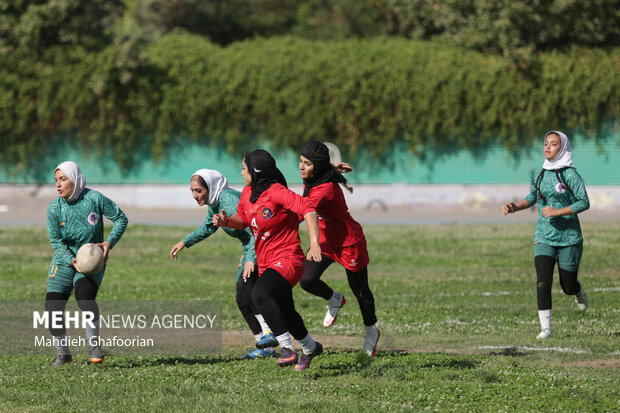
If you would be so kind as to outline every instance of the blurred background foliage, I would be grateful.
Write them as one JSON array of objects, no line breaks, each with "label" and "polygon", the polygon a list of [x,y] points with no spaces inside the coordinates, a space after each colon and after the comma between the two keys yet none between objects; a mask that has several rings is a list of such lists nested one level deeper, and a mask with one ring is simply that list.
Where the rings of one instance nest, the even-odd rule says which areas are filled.
[{"label": "blurred background foliage", "polygon": [[130,168],[138,159],[138,152],[146,150],[158,159],[165,156],[168,145],[181,139],[225,146],[230,152],[242,150],[251,142],[267,140],[275,147],[296,149],[307,139],[331,140],[341,145],[350,160],[364,147],[379,157],[389,144],[405,141],[411,151],[423,158],[428,151],[483,148],[493,142],[518,151],[551,127],[583,132],[597,140],[616,129],[620,106],[620,2],[616,0],[459,0],[302,0],[52,0],[46,1],[0,0],[0,158],[4,167],[17,171],[36,161],[36,154],[63,143],[67,135],[78,136],[79,145],[91,153],[113,152],[121,167]]}]

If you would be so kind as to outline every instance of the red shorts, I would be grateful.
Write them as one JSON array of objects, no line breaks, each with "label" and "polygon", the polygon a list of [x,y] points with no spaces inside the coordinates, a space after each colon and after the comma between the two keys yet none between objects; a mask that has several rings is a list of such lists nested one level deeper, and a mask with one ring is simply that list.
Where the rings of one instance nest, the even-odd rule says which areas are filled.
[{"label": "red shorts", "polygon": [[366,239],[362,238],[360,241],[352,245],[337,249],[332,249],[326,244],[320,244],[322,254],[323,254],[332,260],[339,263],[346,269],[355,272],[357,272],[365,268],[369,263],[369,257],[368,255]]},{"label": "red shorts", "polygon": [[260,271],[259,276],[263,274],[263,270],[270,268],[276,271],[286,279],[291,285],[293,287],[299,282],[304,272],[304,260],[302,255],[301,259],[293,257],[289,259],[276,261],[270,264],[265,267],[260,267]]}]

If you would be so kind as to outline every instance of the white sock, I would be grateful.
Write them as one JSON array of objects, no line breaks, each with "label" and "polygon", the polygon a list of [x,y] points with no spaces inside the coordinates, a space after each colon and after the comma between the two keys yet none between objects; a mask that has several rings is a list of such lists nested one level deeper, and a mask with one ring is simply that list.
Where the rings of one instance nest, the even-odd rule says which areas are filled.
[{"label": "white sock", "polygon": [[370,326],[364,326],[365,330],[365,335],[368,336],[374,334],[376,331],[377,330],[376,323]]},{"label": "white sock", "polygon": [[302,347],[302,352],[307,355],[313,352],[316,348],[316,342],[311,336],[308,332],[307,336],[300,340],[298,340]]},{"label": "white sock", "polygon": [[257,343],[260,341],[263,335],[264,334],[255,334],[254,337]]},{"label": "white sock", "polygon": [[263,332],[263,335],[266,335],[271,332],[271,329],[269,327],[261,314],[256,314],[255,316],[258,321],[259,322]]},{"label": "white sock", "polygon": [[66,346],[67,340],[66,334],[62,335],[56,336],[52,336],[54,346],[56,349],[59,355],[71,355],[71,353],[67,345]]},{"label": "white sock", "polygon": [[294,348],[291,342],[289,332],[286,332],[281,335],[277,336],[276,338],[281,348],[286,348],[294,351]]},{"label": "white sock", "polygon": [[540,323],[541,325],[541,330],[549,329],[550,331],[551,327],[551,309],[547,309],[549,310],[540,310],[538,311]]}]

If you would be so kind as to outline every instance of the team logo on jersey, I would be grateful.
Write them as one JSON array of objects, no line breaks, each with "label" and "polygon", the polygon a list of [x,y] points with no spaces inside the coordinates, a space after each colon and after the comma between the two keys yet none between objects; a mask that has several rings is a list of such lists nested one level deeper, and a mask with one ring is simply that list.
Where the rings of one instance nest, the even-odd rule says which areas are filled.
[{"label": "team logo on jersey", "polygon": [[274,265],[280,268],[283,268],[283,266],[281,262],[279,261]]},{"label": "team logo on jersey", "polygon": [[262,215],[264,219],[269,219],[271,218],[273,214],[271,210],[269,208],[265,207],[262,212]]},{"label": "team logo on jersey", "polygon": [[60,223],[60,228],[64,228],[65,227],[65,223],[66,222],[62,221]]},{"label": "team logo on jersey", "polygon": [[566,190],[566,188],[564,184],[562,183],[557,183],[555,187],[556,192],[561,194],[565,192]]},{"label": "team logo on jersey", "polygon": [[357,266],[358,264],[355,259],[351,259],[350,261],[350,265],[353,266]]},{"label": "team logo on jersey", "polygon": [[53,279],[57,273],[58,267],[57,265],[52,265],[50,268],[49,273],[48,275],[49,279]]},{"label": "team logo on jersey", "polygon": [[93,212],[88,215],[87,220],[89,224],[94,226],[95,225],[98,223],[98,215],[95,213]]}]

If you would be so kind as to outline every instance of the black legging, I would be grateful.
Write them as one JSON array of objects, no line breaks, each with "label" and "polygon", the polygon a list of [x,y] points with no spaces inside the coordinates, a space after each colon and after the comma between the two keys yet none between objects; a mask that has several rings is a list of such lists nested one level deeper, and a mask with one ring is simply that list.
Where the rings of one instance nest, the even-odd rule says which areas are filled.
[{"label": "black legging", "polygon": [[278,336],[288,331],[296,340],[300,340],[306,337],[308,333],[302,318],[296,310],[294,304],[292,292],[292,287],[286,279],[274,269],[268,268],[262,274],[255,283],[252,294],[254,302],[262,315],[274,334]]},{"label": "black legging", "polygon": [[[374,325],[377,321],[375,310],[374,297],[368,285],[368,277],[367,266],[361,270],[356,272],[346,269],[347,279],[350,287],[357,299],[363,319],[364,325],[369,326]],[[333,294],[333,290],[323,281],[320,278],[324,272],[334,261],[322,254],[322,260],[318,262],[306,260],[305,264],[304,273],[300,282],[301,287],[306,291],[327,300],[331,298]]]},{"label": "black legging", "polygon": [[[541,255],[535,257],[535,266],[537,274],[537,292],[538,310],[548,310],[552,308],[551,290],[552,286],[554,269],[556,262],[555,258]],[[563,292],[568,295],[576,295],[581,289],[581,285],[577,280],[578,272],[569,271],[558,267],[560,282]]]},{"label": "black legging", "polygon": [[[99,309],[95,300],[97,295],[98,290],[97,283],[86,277],[79,280],[75,283],[75,297],[79,308],[83,311],[90,311],[94,313],[94,321],[96,322],[99,318]],[[60,336],[65,334],[66,330],[64,326],[64,312],[70,293],[46,292],[45,306],[46,312],[57,311],[62,312],[62,321],[63,327],[58,329],[52,329],[50,323],[50,333],[54,336]],[[52,319],[50,314],[50,320]]]},{"label": "black legging", "polygon": [[239,277],[236,287],[236,301],[239,309],[251,330],[254,335],[261,334],[262,330],[261,326],[255,316],[256,314],[260,314],[255,305],[252,298],[252,292],[255,284],[258,278],[258,270],[255,265],[255,269],[248,278],[244,281],[243,276]]}]

